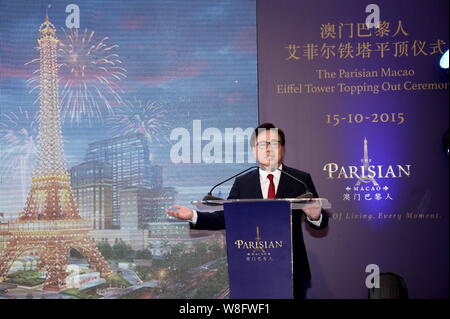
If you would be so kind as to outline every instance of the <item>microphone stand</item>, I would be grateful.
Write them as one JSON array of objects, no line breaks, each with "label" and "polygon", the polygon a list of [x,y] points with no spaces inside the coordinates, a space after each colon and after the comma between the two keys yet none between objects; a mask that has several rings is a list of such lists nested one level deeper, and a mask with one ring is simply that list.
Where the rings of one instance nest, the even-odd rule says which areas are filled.
[{"label": "microphone stand", "polygon": [[204,201],[219,200],[224,200],[224,199],[212,195],[213,190],[217,187],[230,180],[254,168],[259,168],[259,166],[253,166],[251,167],[246,169],[219,183],[212,187],[210,191],[204,196],[202,200]]},{"label": "microphone stand", "polygon": [[298,199],[312,199],[314,196],[310,191],[308,187],[304,182],[292,175],[277,167],[278,168],[270,168],[266,166],[265,166],[260,167],[264,170],[269,170],[267,171],[274,172],[275,170],[279,170],[282,173],[286,175],[300,183],[305,187],[305,193],[302,194],[296,197]]}]

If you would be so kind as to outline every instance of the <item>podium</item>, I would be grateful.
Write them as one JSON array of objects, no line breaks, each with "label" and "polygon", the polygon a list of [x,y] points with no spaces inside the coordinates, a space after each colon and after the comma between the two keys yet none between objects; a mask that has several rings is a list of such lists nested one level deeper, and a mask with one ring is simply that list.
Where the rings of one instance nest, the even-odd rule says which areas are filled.
[{"label": "podium", "polygon": [[311,199],[284,198],[286,199],[245,199],[196,201],[192,202],[198,211],[210,212],[223,210],[225,219],[228,269],[230,290],[230,298],[235,299],[293,299],[293,266],[292,243],[292,210],[300,209],[315,202],[325,209],[332,207],[326,199],[319,198]]}]

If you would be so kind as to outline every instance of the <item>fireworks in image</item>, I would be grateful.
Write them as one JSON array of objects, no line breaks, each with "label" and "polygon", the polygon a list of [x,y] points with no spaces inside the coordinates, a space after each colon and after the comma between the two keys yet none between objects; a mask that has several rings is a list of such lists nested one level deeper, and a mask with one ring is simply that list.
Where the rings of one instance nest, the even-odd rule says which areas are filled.
[{"label": "fireworks in image", "polygon": [[134,102],[126,101],[124,106],[118,107],[114,109],[114,114],[108,118],[115,135],[123,135],[133,133],[142,133],[145,137],[148,143],[150,144],[167,140],[167,134],[168,123],[166,119],[167,112],[155,102],[150,102],[144,103],[138,99],[134,99]]},{"label": "fireworks in image", "polygon": [[[103,37],[99,42],[94,31],[81,30],[73,28],[68,31],[63,30],[64,36],[60,41],[58,52],[59,81],[61,114],[62,120],[66,123],[74,124],[86,120],[90,123],[94,120],[101,120],[104,116],[112,113],[114,107],[123,105],[121,95],[123,91],[120,85],[122,79],[126,77],[127,70],[123,66],[118,54],[114,52],[118,45],[107,44],[109,37]],[[27,83],[31,88],[31,93],[39,87],[39,69],[36,69]],[[39,59],[34,59],[26,64],[39,63]]]},{"label": "fireworks in image", "polygon": [[25,111],[21,108],[16,112],[10,112],[0,113],[0,160],[1,164],[0,169],[0,175],[2,178],[15,179],[19,181],[21,189],[22,197],[25,198],[32,171],[37,153],[37,145],[36,141],[37,133],[37,122],[34,113]]}]

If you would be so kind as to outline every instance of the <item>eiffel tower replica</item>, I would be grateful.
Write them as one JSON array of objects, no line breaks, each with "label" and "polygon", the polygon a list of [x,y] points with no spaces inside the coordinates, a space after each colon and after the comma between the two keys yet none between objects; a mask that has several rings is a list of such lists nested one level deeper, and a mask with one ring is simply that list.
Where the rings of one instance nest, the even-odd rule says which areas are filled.
[{"label": "eiffel tower replica", "polygon": [[364,140],[364,158],[360,160],[363,164],[362,171],[362,176],[357,178],[359,179],[355,185],[355,186],[359,186],[362,183],[367,183],[371,182],[375,186],[379,186],[378,182],[371,176],[366,176],[366,171],[368,171],[369,165],[371,161],[368,156],[368,143],[366,137]]},{"label": "eiffel tower replica", "polygon": [[69,253],[71,248],[78,250],[89,262],[91,269],[100,273],[103,278],[112,274],[110,267],[97,248],[94,240],[88,236],[88,232],[91,228],[89,221],[81,218],[73,198],[69,175],[65,164],[58,100],[58,84],[57,47],[59,41],[56,36],[56,28],[49,20],[47,14],[45,22],[39,27],[40,75],[40,88],[39,139],[37,163],[33,171],[32,180],[25,207],[17,220],[9,223],[8,228],[10,239],[6,247],[0,255],[0,282],[5,279],[13,262],[27,251],[33,251],[39,258],[38,269],[44,272],[45,276],[44,290],[58,291],[64,288]]}]

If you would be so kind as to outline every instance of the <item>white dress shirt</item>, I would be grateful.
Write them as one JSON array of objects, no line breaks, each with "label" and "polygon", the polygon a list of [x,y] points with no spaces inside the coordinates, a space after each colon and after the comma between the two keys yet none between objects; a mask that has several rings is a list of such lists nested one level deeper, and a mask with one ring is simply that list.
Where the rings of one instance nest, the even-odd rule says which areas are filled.
[{"label": "white dress shirt", "polygon": [[[270,184],[270,179],[269,181],[268,175],[271,174],[273,175],[273,180],[275,187],[275,195],[277,191],[280,179],[282,173],[278,169],[272,172],[259,168],[260,183],[261,189],[262,194],[264,199],[268,199],[268,192]],[[282,165],[281,165],[277,168],[282,169]]]},{"label": "white dress shirt", "polygon": [[[259,168],[260,185],[262,194],[264,199],[267,199],[268,195],[268,191],[270,183],[270,181],[268,177],[269,173],[273,175],[273,180],[275,187],[275,193],[277,192],[280,179],[282,172],[278,169],[273,172],[270,172]],[[315,221],[309,219],[309,218],[305,213],[305,215],[309,222],[318,227],[320,226],[322,220],[322,216],[321,214],[319,220]],[[198,216],[197,212],[193,209],[193,217],[190,221],[191,223],[195,225],[197,221]],[[282,169],[282,164],[280,164],[279,169]]]}]

